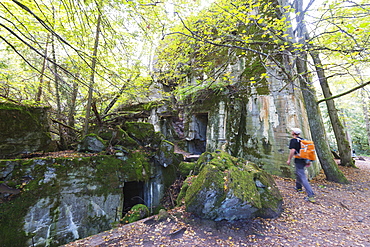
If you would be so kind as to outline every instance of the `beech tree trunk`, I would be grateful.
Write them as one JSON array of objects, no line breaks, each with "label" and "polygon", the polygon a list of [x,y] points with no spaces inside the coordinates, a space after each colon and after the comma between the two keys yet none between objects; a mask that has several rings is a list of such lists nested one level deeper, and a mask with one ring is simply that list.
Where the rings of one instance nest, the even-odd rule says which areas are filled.
[{"label": "beech tree trunk", "polygon": [[99,7],[99,13],[97,23],[95,40],[93,54],[92,58],[91,71],[90,82],[89,86],[87,103],[86,110],[85,120],[84,131],[83,130],[84,135],[88,134],[90,115],[92,102],[93,94],[94,80],[96,64],[97,57],[97,53],[99,42],[100,29],[101,17],[101,12]]},{"label": "beech tree trunk", "polygon": [[299,55],[296,65],[299,76],[299,82],[301,87],[310,127],[312,137],[315,144],[316,151],[318,158],[326,176],[327,180],[332,181],[339,183],[349,183],[345,176],[338,167],[338,166],[334,160],[334,158],[327,141],[326,134],[321,114],[319,107],[317,103],[315,91],[312,85],[309,84],[308,72],[307,63],[307,56],[304,52]]},{"label": "beech tree trunk", "polygon": [[44,54],[43,62],[40,75],[39,85],[37,94],[36,98],[36,102],[40,102],[43,90],[44,80],[44,76],[46,68],[47,56],[49,41],[49,36],[48,34],[45,47]]},{"label": "beech tree trunk", "polygon": [[[311,133],[315,146],[318,158],[326,176],[327,180],[342,183],[349,183],[348,181],[335,162],[328,143],[320,109],[317,103],[316,94],[310,78],[307,63],[307,52],[302,49],[296,57],[296,65],[299,82],[303,96]],[[304,19],[304,13],[302,5],[303,1],[301,0],[295,0],[295,6],[297,26],[296,30],[297,40],[306,47],[308,45],[305,40],[308,40],[308,34]]]},{"label": "beech tree trunk", "polygon": [[[334,99],[330,99],[326,101],[327,109],[336,140],[340,158],[341,162],[341,165],[345,166],[356,167],[352,158],[352,154],[351,147],[344,129],[343,125],[338,116],[338,112],[335,106]],[[325,98],[328,98],[332,96],[322,64],[321,60],[318,53],[314,52],[310,52],[311,57],[312,57],[323,93]]]},{"label": "beech tree trunk", "polygon": [[[54,36],[52,36],[52,44],[51,42],[52,47],[53,67],[54,79],[55,87],[55,91],[57,106],[57,119],[59,122],[63,122],[62,119],[62,115],[60,99],[60,87],[59,82],[58,69],[56,65],[57,64],[56,57],[55,48],[54,41],[55,43]],[[58,124],[59,140],[60,150],[65,150],[67,145],[66,144],[63,127],[62,125]]]},{"label": "beech tree trunk", "polygon": [[72,143],[76,141],[77,137],[77,132],[74,130],[73,129],[75,125],[76,104],[76,101],[78,93],[78,85],[76,81],[74,81],[72,89],[72,92],[69,99],[68,106],[69,107],[68,112],[68,122],[67,120],[68,126],[72,127],[66,129],[68,136],[68,143]]},{"label": "beech tree trunk", "polygon": [[370,148],[370,121],[369,114],[368,101],[369,103],[368,96],[364,93],[364,89],[362,92],[362,96],[364,100],[363,103],[363,111],[365,119],[367,134],[366,132],[367,140],[369,146]]}]

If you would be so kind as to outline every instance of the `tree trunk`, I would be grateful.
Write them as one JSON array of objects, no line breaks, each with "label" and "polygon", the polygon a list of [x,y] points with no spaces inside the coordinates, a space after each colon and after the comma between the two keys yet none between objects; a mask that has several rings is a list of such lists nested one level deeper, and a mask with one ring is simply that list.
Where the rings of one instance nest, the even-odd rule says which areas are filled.
[{"label": "tree trunk", "polygon": [[[108,113],[117,101],[124,91],[124,89],[128,86],[124,85],[123,85],[119,92],[115,97],[109,104],[104,111],[103,114],[104,115],[108,114]],[[126,84],[130,83],[132,80],[135,81],[135,79],[139,77],[139,73],[138,76],[137,74],[133,80],[132,78],[132,74],[129,79],[128,79]]]},{"label": "tree trunk", "polygon": [[99,11],[99,13],[97,23],[95,41],[92,59],[91,70],[90,82],[89,87],[87,104],[86,109],[85,122],[83,134],[86,135],[88,134],[90,116],[92,100],[93,96],[94,79],[95,73],[96,63],[97,57],[97,53],[99,42],[100,29],[101,17],[102,13],[101,15],[100,7],[98,7]]},{"label": "tree trunk", "polygon": [[68,125],[74,127],[75,121],[74,114],[75,116],[76,106],[76,101],[78,93],[78,85],[76,81],[75,80],[73,84],[72,93],[69,102],[68,122]]},{"label": "tree trunk", "polygon": [[[346,166],[352,167],[356,167],[353,161],[351,147],[346,135],[343,125],[338,116],[338,112],[335,106],[334,100],[331,99],[326,101],[329,116],[334,133],[336,140],[340,158],[341,162],[341,165]],[[310,54],[313,60],[322,90],[325,98],[328,98],[332,96],[322,64],[321,60],[317,52],[311,51]]]},{"label": "tree trunk", "polygon": [[[52,36],[52,49],[53,65],[53,69],[55,88],[55,93],[57,104],[57,120],[61,122],[62,122],[61,111],[60,95],[59,84],[58,70],[56,64],[57,64],[55,50],[54,40],[54,36]],[[64,136],[63,126],[59,124],[58,126],[59,138],[60,149],[65,150],[66,148],[66,144]]]},{"label": "tree trunk", "polygon": [[[313,86],[310,82],[309,73],[307,65],[307,51],[302,50],[296,57],[296,65],[299,83],[302,91],[303,96],[311,133],[315,146],[317,155],[321,165],[328,180],[340,183],[349,183],[348,181],[335,162],[328,143],[320,109],[317,103],[316,94]],[[304,12],[302,6],[303,0],[300,0],[295,1],[295,6],[297,26],[296,30],[297,40],[305,47],[308,45],[305,40],[308,40],[308,34],[304,19]]]},{"label": "tree trunk", "polygon": [[299,81],[303,96],[309,122],[310,129],[313,140],[315,144],[316,151],[318,158],[326,176],[327,180],[336,182],[341,183],[348,183],[348,181],[335,162],[326,138],[326,134],[319,107],[317,103],[315,92],[313,86],[309,84],[308,71],[306,59],[307,56],[301,53],[297,59],[297,71],[299,74]]},{"label": "tree trunk", "polygon": [[[72,93],[70,97],[68,107],[69,107],[68,116],[68,120],[67,122],[70,127],[74,128],[75,124],[75,117],[76,107],[76,101],[78,93],[78,85],[76,81],[74,81],[72,91]],[[66,129],[68,136],[68,143],[75,142],[76,140],[76,131],[72,130],[74,129],[67,128],[69,129]]]},{"label": "tree trunk", "polygon": [[368,101],[369,103],[368,97],[364,92],[364,90],[362,90],[362,98],[364,99],[363,104],[363,111],[365,119],[366,127],[366,131],[367,131],[366,135],[367,137],[367,141],[370,148],[370,121],[369,114]]},{"label": "tree trunk", "polygon": [[36,98],[36,102],[40,102],[41,100],[41,96],[42,96],[44,80],[43,80],[45,72],[46,66],[47,56],[49,40],[49,36],[48,34],[45,47],[44,54],[43,62],[40,75],[40,78],[38,90]]}]

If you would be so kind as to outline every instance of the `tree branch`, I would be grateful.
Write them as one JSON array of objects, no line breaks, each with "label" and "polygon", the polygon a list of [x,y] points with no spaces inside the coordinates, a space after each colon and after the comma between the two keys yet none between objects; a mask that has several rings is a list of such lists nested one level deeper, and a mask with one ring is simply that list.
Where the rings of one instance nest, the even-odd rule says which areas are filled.
[{"label": "tree branch", "polygon": [[[63,126],[64,127],[72,130],[78,133],[82,133],[81,132],[73,127],[72,127],[61,122],[55,119],[51,118],[51,121],[58,124]],[[59,135],[59,133],[53,132],[55,133]]]},{"label": "tree branch", "polygon": [[318,102],[317,100],[317,104],[319,104],[328,100],[330,100],[341,97],[345,95],[353,92],[364,87],[365,87],[365,86],[370,84],[370,81],[367,82],[362,84],[347,91],[337,95],[335,95],[331,97],[319,100]]},{"label": "tree branch", "polygon": [[[51,59],[40,52],[35,48],[27,42],[24,40],[12,30],[6,26],[4,24],[0,23],[0,26],[4,28],[19,40],[40,56],[46,59],[51,63],[54,64],[63,71],[67,74],[71,76],[82,84],[86,86],[87,87],[89,87],[86,83],[82,81],[78,78],[72,73],[63,67],[56,63]],[[39,73],[41,73],[40,71],[27,61],[25,57],[24,57],[16,50],[14,46],[9,43],[6,39],[1,36],[0,37],[0,38],[6,42],[30,67],[34,69]]]}]

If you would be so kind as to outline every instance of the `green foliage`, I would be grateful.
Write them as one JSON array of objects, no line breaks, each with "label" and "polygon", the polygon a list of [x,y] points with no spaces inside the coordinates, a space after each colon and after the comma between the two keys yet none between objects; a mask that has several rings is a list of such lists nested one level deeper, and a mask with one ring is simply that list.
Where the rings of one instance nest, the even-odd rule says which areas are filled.
[{"label": "green foliage", "polygon": [[[369,8],[365,1],[350,2],[337,0],[321,5],[315,13],[323,13],[319,18],[313,20],[312,39],[297,42],[291,35],[293,27],[289,19],[294,10],[291,6],[280,6],[277,1],[260,0],[214,1],[191,1],[181,0],[154,2],[146,0],[130,1],[64,1],[52,1],[38,3],[30,1],[19,4],[15,1],[5,1],[0,4],[0,13],[3,19],[0,34],[2,41],[0,48],[2,55],[0,62],[0,96],[22,102],[38,102],[37,95],[41,92],[41,102],[56,109],[58,104],[56,97],[58,91],[62,118],[61,122],[67,123],[67,116],[72,109],[76,128],[81,128],[85,109],[86,97],[91,74],[92,52],[98,14],[102,13],[101,38],[97,57],[97,65],[94,76],[94,98],[99,114],[104,111],[113,98],[117,97],[116,105],[145,102],[154,89],[157,92],[162,89],[153,87],[153,82],[157,80],[165,86],[165,92],[160,92],[161,97],[168,97],[171,91],[180,99],[184,99],[198,91],[209,90],[220,93],[236,81],[242,82],[241,88],[251,85],[256,86],[258,94],[266,94],[268,87],[268,66],[281,66],[284,56],[291,52],[297,54],[308,49],[304,42],[326,57],[324,69],[331,69],[330,76],[350,72],[357,81],[366,81],[369,45],[368,36],[370,25],[368,20]],[[233,66],[245,58],[244,68],[247,68],[242,75],[229,74],[228,66]],[[53,70],[53,46],[54,46],[59,85],[55,84],[55,75]],[[155,69],[159,73],[151,73],[150,69],[154,53],[157,53]],[[357,69],[365,73],[356,73]],[[295,78],[286,78],[291,82]],[[199,6],[207,6],[204,10]],[[44,54],[48,59],[44,60]],[[77,94],[73,96],[75,89]]]},{"label": "green foliage", "polygon": [[[65,116],[75,111],[76,128],[80,128],[79,120],[83,121],[86,99],[92,75],[91,65],[98,14],[102,15],[101,33],[97,56],[97,65],[94,72],[94,97],[98,112],[103,112],[114,97],[118,98],[116,105],[145,101],[152,88],[153,80],[149,73],[149,69],[158,34],[165,31],[173,22],[173,14],[168,12],[168,8],[176,6],[176,10],[181,12],[185,5],[186,1],[181,0],[157,2],[145,1],[57,1],[53,0],[37,3],[33,1],[21,3],[14,1],[5,1],[0,4],[0,13],[3,19],[0,35],[3,41],[0,46],[2,57],[0,61],[0,96],[20,102],[38,102],[39,94],[42,102],[55,108],[60,107],[63,118],[59,120],[66,123]],[[54,70],[54,56],[57,64],[57,77]],[[193,1],[194,5],[201,1]],[[58,85],[54,82],[58,77]]]},{"label": "green foliage", "polygon": [[[162,41],[162,45],[159,51],[159,57],[157,65],[159,69],[158,77],[160,82],[172,89],[177,89],[173,92],[181,99],[200,90],[210,89],[215,91],[224,90],[229,84],[235,84],[236,80],[243,81],[247,84],[264,83],[269,76],[265,68],[267,54],[274,53],[275,56],[291,47],[291,38],[286,32],[290,27],[290,23],[282,13],[291,11],[291,9],[282,7],[271,1],[243,1],[218,1],[212,4],[208,9],[182,20],[181,24],[173,28],[173,32]],[[245,58],[244,67],[249,68],[242,74],[243,78],[238,78],[229,72],[229,65],[235,65]],[[266,92],[260,90],[263,95]]]}]

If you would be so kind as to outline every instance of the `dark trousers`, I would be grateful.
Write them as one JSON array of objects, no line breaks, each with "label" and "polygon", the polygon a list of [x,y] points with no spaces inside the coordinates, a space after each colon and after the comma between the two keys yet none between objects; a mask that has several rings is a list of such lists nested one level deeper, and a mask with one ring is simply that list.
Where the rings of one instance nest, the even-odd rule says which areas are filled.
[{"label": "dark trousers", "polygon": [[314,193],[310,184],[309,183],[305,173],[305,169],[306,161],[303,159],[295,159],[294,162],[295,166],[296,184],[296,188],[298,189],[302,189],[302,185],[304,187],[308,197],[314,196]]}]

